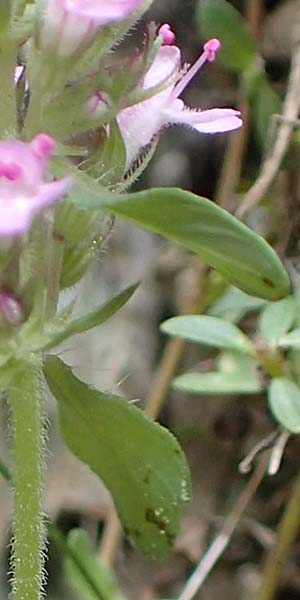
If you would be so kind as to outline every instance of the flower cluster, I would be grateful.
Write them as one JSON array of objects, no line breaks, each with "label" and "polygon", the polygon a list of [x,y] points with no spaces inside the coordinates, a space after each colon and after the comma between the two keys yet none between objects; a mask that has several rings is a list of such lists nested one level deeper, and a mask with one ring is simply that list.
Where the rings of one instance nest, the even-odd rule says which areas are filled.
[{"label": "flower cluster", "polygon": [[[18,103],[19,139],[0,141],[0,237],[23,235],[29,229],[36,214],[63,199],[72,184],[70,176],[51,181],[48,165],[58,141],[61,147],[71,141],[63,133],[64,122],[68,120],[68,110],[58,115],[62,138],[55,141],[52,129],[53,109],[51,93],[43,95],[37,116],[35,112],[35,98],[39,87],[34,60],[35,55],[46,57],[55,68],[55,73],[65,68],[66,60],[72,72],[85,51],[105,35],[111,42],[107,47],[112,47],[116,40],[116,26],[128,23],[128,28],[150,3],[143,0],[42,0],[36,13],[36,34],[32,43],[30,65],[14,65],[14,80]],[[81,116],[85,115],[87,131],[91,126],[102,127],[106,134],[102,139],[103,145],[110,134],[110,123],[115,123],[122,138],[126,153],[124,173],[132,166],[141,153],[162,130],[171,125],[185,125],[201,133],[217,133],[230,131],[239,128],[242,123],[239,111],[226,108],[203,110],[187,108],[180,97],[190,82],[205,63],[213,62],[220,47],[220,42],[214,38],[205,44],[202,54],[190,68],[183,68],[180,48],[175,43],[175,35],[169,24],[163,24],[152,38],[153,52],[148,52],[151,59],[144,60],[145,67],[136,75],[128,73],[128,79],[131,83],[130,92],[120,86],[119,96],[111,98],[112,90],[118,89],[117,73],[114,85],[114,71],[102,64],[103,87],[99,86],[99,74],[77,71],[76,89],[79,93],[78,119],[71,120],[75,133]],[[71,104],[73,82],[68,80],[68,74],[64,71],[66,79],[61,89],[62,97],[71,90]],[[95,89],[85,99],[87,84],[91,81]],[[99,153],[98,143],[94,159],[89,149],[89,157],[95,162]],[[23,88],[23,97],[20,102],[20,88]],[[31,128],[38,115],[40,121]],[[47,134],[39,133],[41,129],[47,130]],[[32,141],[26,141],[34,134]],[[53,100],[60,103],[54,95]]]}]

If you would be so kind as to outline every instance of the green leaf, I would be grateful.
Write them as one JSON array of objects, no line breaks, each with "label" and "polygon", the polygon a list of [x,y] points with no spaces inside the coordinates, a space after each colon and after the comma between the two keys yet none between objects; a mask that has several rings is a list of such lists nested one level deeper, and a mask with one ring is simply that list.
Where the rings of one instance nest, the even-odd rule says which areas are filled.
[{"label": "green leaf", "polygon": [[180,243],[197,254],[205,261],[211,265],[229,281],[247,293],[270,300],[277,300],[287,295],[290,289],[289,278],[281,262],[271,247],[260,237],[234,217],[207,199],[198,197],[191,193],[176,189],[168,189],[164,188],[150,190],[124,196],[111,196],[105,207],[113,213],[163,236]]},{"label": "green leaf", "polygon": [[237,350],[241,352],[251,353],[253,349],[251,341],[237,327],[230,323],[214,317],[198,315],[189,315],[185,316],[174,317],[164,322],[161,326],[161,330],[169,335],[197,343],[218,348]]},{"label": "green leaf", "polygon": [[127,195],[120,195],[111,193],[95,183],[91,178],[66,162],[54,161],[52,169],[55,175],[59,177],[69,171],[76,183],[69,198],[79,207],[88,210],[103,209],[183,245],[197,254],[206,262],[212,266],[230,282],[249,294],[270,300],[277,300],[288,295],[290,288],[289,277],[277,255],[267,242],[231,215],[210,201],[183,190],[172,188],[154,189]]},{"label": "green leaf", "polygon": [[256,311],[265,305],[265,301],[259,298],[251,296],[234,287],[230,286],[211,306],[207,313],[211,316],[218,317],[230,322],[235,323],[239,322],[248,312]]},{"label": "green leaf", "polygon": [[81,600],[125,600],[124,596],[120,593],[113,573],[94,556],[90,549],[87,537],[84,531],[79,529],[74,529],[68,534],[67,543],[72,558],[67,557],[65,561],[65,569],[67,577],[75,591],[78,593]]},{"label": "green leaf", "polygon": [[270,385],[268,393],[268,399],[270,408],[276,420],[291,433],[300,433],[300,388],[290,380],[285,378],[280,378],[276,379],[273,379]]},{"label": "green leaf", "polygon": [[230,3],[223,0],[198,0],[197,19],[202,36],[206,38],[219,38],[222,44],[222,48],[220,54],[220,59],[227,68],[238,72],[242,72],[251,66],[255,59],[256,54],[254,43],[247,26],[247,23],[241,15]]},{"label": "green leaf", "polygon": [[49,337],[51,338],[49,343],[44,346],[44,349],[51,349],[70,337],[87,331],[103,323],[116,313],[123,305],[125,305],[135,292],[139,284],[136,284],[129,287],[113,298],[103,304],[96,310],[82,317],[73,320],[62,330],[54,333],[52,338],[50,330]]},{"label": "green leaf", "polygon": [[264,73],[260,72],[249,77],[249,79],[246,83],[247,93],[252,110],[255,133],[259,143],[264,150],[268,137],[268,133],[270,129],[272,116],[275,114],[281,114],[282,110],[282,102],[280,96],[277,94],[268,81]]},{"label": "green leaf", "polygon": [[291,348],[300,349],[300,327],[293,330],[280,338],[278,345],[284,348]]},{"label": "green leaf", "polygon": [[282,336],[291,328],[295,318],[295,302],[293,296],[290,296],[281,301],[267,305],[260,317],[258,326],[261,334],[270,344],[277,345]]},{"label": "green leaf", "polygon": [[254,394],[260,392],[262,389],[258,381],[244,380],[243,378],[232,375],[220,373],[221,372],[213,371],[208,373],[190,373],[177,377],[174,381],[173,388],[179,391],[196,395],[240,394]]},{"label": "green leaf", "polygon": [[177,535],[182,507],[189,498],[190,492],[189,473],[185,458],[175,438],[165,429],[147,419],[141,410],[121,398],[100,392],[89,387],[75,377],[70,368],[57,358],[50,355],[45,362],[44,371],[48,385],[58,402],[61,429],[64,440],[71,451],[82,461],[87,464],[105,483],[112,495],[125,532],[140,550],[152,559],[162,558],[168,553]]},{"label": "green leaf", "polygon": [[187,373],[176,378],[173,383],[174,388],[184,392],[198,395],[235,394],[253,394],[262,391],[262,386],[257,374],[255,361],[251,357],[235,352],[222,352],[218,358],[217,362],[218,370],[205,373]]}]

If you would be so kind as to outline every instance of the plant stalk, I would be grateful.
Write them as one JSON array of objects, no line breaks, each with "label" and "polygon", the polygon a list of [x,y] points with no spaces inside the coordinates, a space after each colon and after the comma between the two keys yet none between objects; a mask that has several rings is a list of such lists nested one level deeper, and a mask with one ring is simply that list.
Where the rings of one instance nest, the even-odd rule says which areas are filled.
[{"label": "plant stalk", "polygon": [[44,545],[45,529],[43,520],[42,505],[44,431],[41,380],[37,366],[28,363],[23,365],[21,369],[17,372],[10,392],[11,424],[13,436],[13,484],[14,506],[13,541],[12,565],[13,571],[13,600],[41,600],[42,594],[44,571]]}]

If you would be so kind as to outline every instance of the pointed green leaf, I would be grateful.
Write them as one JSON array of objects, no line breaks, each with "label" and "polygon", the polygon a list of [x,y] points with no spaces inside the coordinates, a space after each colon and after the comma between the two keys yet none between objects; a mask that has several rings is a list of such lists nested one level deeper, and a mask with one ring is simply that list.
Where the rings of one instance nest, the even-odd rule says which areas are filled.
[{"label": "pointed green leaf", "polygon": [[251,353],[253,349],[251,341],[237,327],[230,323],[214,317],[198,315],[190,315],[186,316],[181,316],[172,318],[164,322],[161,326],[161,330],[169,335],[180,338],[185,340],[218,348],[223,348],[235,350],[242,352]]},{"label": "pointed green leaf", "polygon": [[290,296],[281,301],[267,305],[263,312],[261,314],[259,321],[259,330],[261,334],[270,344],[277,345],[280,339],[291,327],[295,319],[295,302],[293,296]]},{"label": "pointed green leaf", "polygon": [[189,499],[190,491],[189,473],[185,458],[175,438],[165,429],[147,419],[143,412],[122,398],[100,392],[89,387],[75,377],[70,368],[57,358],[50,355],[45,362],[44,371],[48,385],[58,402],[61,429],[63,437],[70,450],[102,479],[112,494],[121,521],[125,532],[140,550],[153,559],[164,557],[172,546],[178,530],[182,506]]},{"label": "pointed green leaf", "polygon": [[120,593],[114,576],[107,566],[102,564],[97,557],[92,554],[85,531],[78,529],[72,529],[68,535],[67,542],[71,557],[67,556],[65,563],[65,571],[68,579],[71,585],[78,594],[81,600],[125,600],[124,596]]},{"label": "pointed green leaf", "polygon": [[201,33],[206,39],[213,38],[219,38],[222,44],[222,48],[220,54],[220,59],[226,67],[235,71],[242,72],[251,66],[256,57],[255,46],[247,25],[246,21],[236,9],[228,2],[224,0],[198,0],[197,19]]},{"label": "pointed green leaf", "polygon": [[276,420],[289,431],[293,433],[300,433],[300,388],[290,380],[285,378],[273,379],[270,385],[268,395],[269,406]]},{"label": "pointed green leaf", "polygon": [[53,348],[70,337],[87,331],[103,323],[116,313],[123,305],[125,305],[135,292],[139,284],[136,284],[129,287],[113,298],[103,304],[96,310],[82,317],[75,319],[68,324],[63,330],[53,333],[53,337],[51,337],[51,331],[48,333],[51,340],[44,348],[45,349]]}]

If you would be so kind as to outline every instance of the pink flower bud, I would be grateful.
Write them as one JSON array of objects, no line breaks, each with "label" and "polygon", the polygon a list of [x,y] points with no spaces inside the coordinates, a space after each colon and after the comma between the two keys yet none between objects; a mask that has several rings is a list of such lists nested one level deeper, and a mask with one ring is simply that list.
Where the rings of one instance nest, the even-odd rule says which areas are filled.
[{"label": "pink flower bud", "polygon": [[2,290],[0,293],[0,326],[12,327],[20,325],[24,320],[24,315],[23,308],[21,304],[12,293]]},{"label": "pink flower bud", "polygon": [[163,24],[160,28],[157,34],[163,38],[163,45],[172,45],[175,43],[176,37],[169,24]]}]

